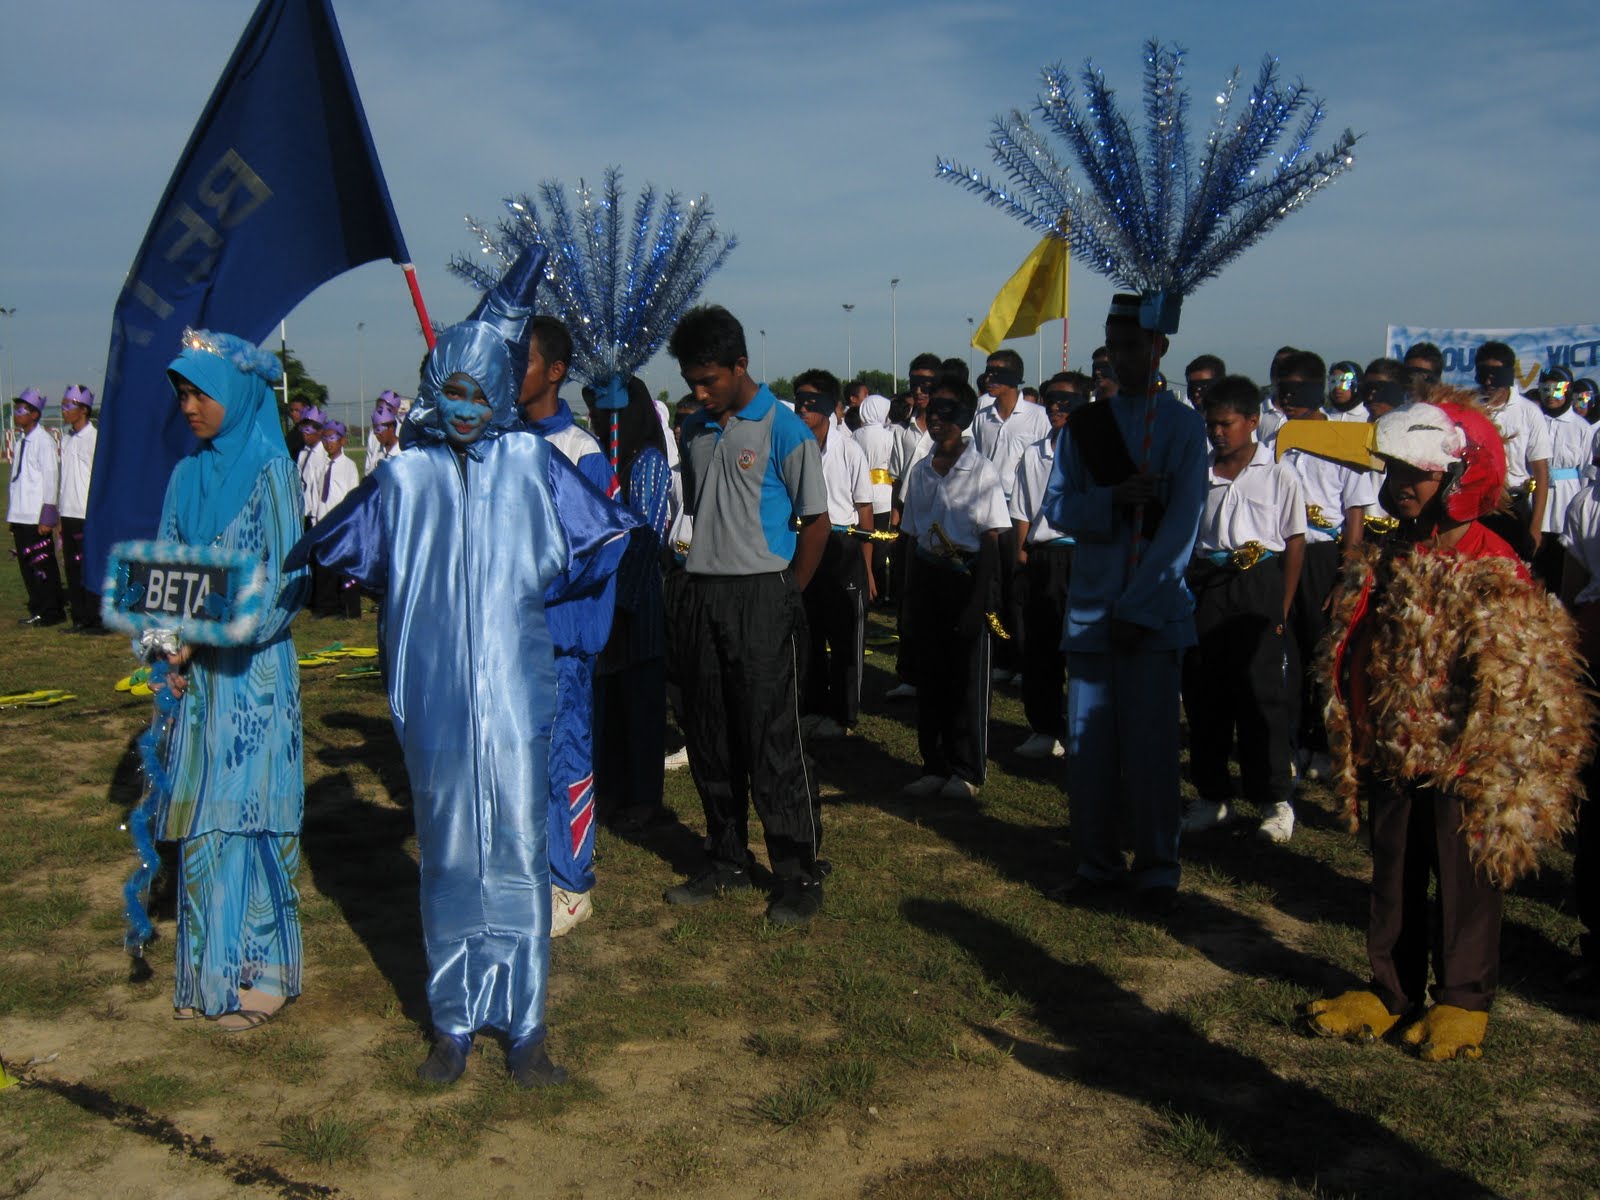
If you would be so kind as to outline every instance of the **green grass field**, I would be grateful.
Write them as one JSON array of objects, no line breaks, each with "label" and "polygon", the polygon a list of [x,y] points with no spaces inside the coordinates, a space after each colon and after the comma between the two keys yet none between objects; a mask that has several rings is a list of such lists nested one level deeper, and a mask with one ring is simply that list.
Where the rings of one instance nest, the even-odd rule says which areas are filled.
[{"label": "green grass field", "polygon": [[[425,1196],[451,1187],[458,1195],[919,1197],[1238,1196],[1592,1196],[1600,1194],[1600,1026],[1559,987],[1571,963],[1570,858],[1556,853],[1507,905],[1502,991],[1482,1062],[1425,1065],[1393,1042],[1351,1047],[1308,1038],[1294,1016],[1299,1003],[1363,977],[1366,850],[1336,822],[1330,795],[1308,787],[1294,842],[1279,848],[1249,838],[1250,824],[1190,841],[1180,913],[1160,924],[1118,912],[1064,908],[1044,895],[1070,868],[1062,764],[1028,765],[1009,752],[1026,734],[1014,692],[995,696],[989,783],[975,802],[904,802],[896,791],[918,774],[911,711],[881,698],[893,681],[889,626],[877,617],[859,735],[814,746],[824,790],[825,854],[834,864],[822,917],[798,932],[769,926],[761,896],[734,896],[688,912],[667,909],[660,892],[697,863],[700,811],[686,772],[669,774],[667,800],[682,823],[631,839],[599,834],[594,918],[553,948],[550,1047],[573,1081],[542,1095],[509,1086],[499,1044],[483,1037],[462,1082],[442,1091],[416,1082],[427,1026],[415,856],[405,777],[379,684],[330,665],[303,671],[307,798],[302,879],[306,994],[269,1027],[237,1037],[171,1017],[171,874],[157,884],[150,979],[133,983],[121,944],[121,883],[134,862],[120,823],[141,787],[131,746],[150,710],[112,685],[135,666],[124,640],[19,629],[21,582],[9,562],[0,571],[0,693],[65,688],[77,698],[58,707],[0,709],[0,1057],[20,1085],[0,1091],[0,1196]],[[373,645],[374,622],[299,619],[299,647]]]}]

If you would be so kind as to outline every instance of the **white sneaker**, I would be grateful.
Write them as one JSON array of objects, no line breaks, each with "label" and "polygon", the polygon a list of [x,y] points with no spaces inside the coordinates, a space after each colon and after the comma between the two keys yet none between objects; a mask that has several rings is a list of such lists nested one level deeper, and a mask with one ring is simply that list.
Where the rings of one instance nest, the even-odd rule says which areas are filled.
[{"label": "white sneaker", "polygon": [[950,800],[965,800],[973,798],[980,792],[980,786],[953,774],[944,783],[938,793],[940,798]]},{"label": "white sneaker", "polygon": [[1047,734],[1034,733],[1016,748],[1015,753],[1020,757],[1032,759],[1060,758],[1065,756],[1065,749],[1060,742]]},{"label": "white sneaker", "polygon": [[946,783],[946,777],[930,774],[921,777],[912,783],[907,785],[901,789],[901,795],[910,798],[927,798],[939,793]]},{"label": "white sneaker", "polygon": [[809,736],[820,739],[842,738],[846,732],[845,727],[830,717],[822,716],[816,719],[809,731]]},{"label": "white sneaker", "polygon": [[1290,842],[1295,824],[1293,809],[1287,801],[1275,804],[1269,814],[1260,824],[1257,836],[1274,843],[1281,844]]},{"label": "white sneaker", "polygon": [[1228,805],[1223,802],[1210,802],[1202,800],[1194,800],[1187,808],[1181,827],[1183,833],[1194,834],[1213,829],[1226,821],[1230,814]]},{"label": "white sneaker", "polygon": [[686,746],[666,756],[664,766],[666,770],[676,770],[687,766],[689,761],[688,753]]},{"label": "white sneaker", "polygon": [[917,694],[916,687],[907,683],[901,683],[885,692],[885,699],[906,699],[915,698]]},{"label": "white sneaker", "polygon": [[570,892],[558,886],[552,886],[552,925],[550,937],[554,938],[563,936],[578,924],[592,916],[592,905],[589,892]]}]

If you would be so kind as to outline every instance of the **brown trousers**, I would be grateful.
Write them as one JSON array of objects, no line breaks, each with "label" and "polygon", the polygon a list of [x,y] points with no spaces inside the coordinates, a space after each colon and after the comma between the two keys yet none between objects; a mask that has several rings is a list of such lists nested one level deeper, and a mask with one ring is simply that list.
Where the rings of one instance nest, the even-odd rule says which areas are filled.
[{"label": "brown trousers", "polygon": [[[1374,779],[1369,794],[1373,868],[1368,944],[1374,991],[1393,1015],[1421,1007],[1427,986],[1430,947],[1434,957],[1433,1001],[1472,1011],[1489,1011],[1497,988],[1503,896],[1470,863],[1458,799],[1429,787]],[[1435,944],[1427,899],[1430,873],[1438,877],[1438,939]]]}]

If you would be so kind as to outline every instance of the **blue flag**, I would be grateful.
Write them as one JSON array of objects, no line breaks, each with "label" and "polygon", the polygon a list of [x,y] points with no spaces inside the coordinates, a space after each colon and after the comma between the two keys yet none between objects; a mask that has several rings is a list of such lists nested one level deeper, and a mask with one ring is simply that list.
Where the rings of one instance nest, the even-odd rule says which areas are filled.
[{"label": "blue flag", "polygon": [[106,551],[119,540],[154,536],[170,469],[196,445],[164,374],[185,327],[226,331],[260,343],[296,304],[323,282],[357,265],[384,258],[403,264],[409,259],[329,0],[262,0],[221,76],[166,189],[115,308],[87,524],[84,578],[92,588],[103,576]]}]

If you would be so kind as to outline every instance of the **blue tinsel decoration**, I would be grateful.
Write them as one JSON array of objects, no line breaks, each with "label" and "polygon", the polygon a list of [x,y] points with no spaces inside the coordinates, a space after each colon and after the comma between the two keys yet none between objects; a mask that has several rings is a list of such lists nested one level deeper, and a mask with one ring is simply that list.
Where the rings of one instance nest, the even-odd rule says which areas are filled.
[{"label": "blue tinsel decoration", "polygon": [[[1313,153],[1310,143],[1324,117],[1323,105],[1300,83],[1281,83],[1276,58],[1266,58],[1245,106],[1236,116],[1232,110],[1239,77],[1237,69],[1216,97],[1217,112],[1196,164],[1186,131],[1188,97],[1180,86],[1185,50],[1151,41],[1145,47],[1145,131],[1142,148],[1101,73],[1087,62],[1080,76],[1082,103],[1075,99],[1073,81],[1059,65],[1043,69],[1043,88],[1033,112],[1061,140],[1078,169],[1075,176],[1020,109],[994,121],[989,147],[1010,186],[949,159],[938,159],[935,174],[967,188],[1043,235],[1066,236],[1076,257],[1131,291],[1182,300],[1352,164],[1356,135],[1347,129],[1328,150]],[[1299,122],[1282,150],[1274,148],[1298,116]]]},{"label": "blue tinsel decoration", "polygon": [[154,929],[146,908],[149,890],[159,866],[159,858],[152,834],[152,823],[170,796],[171,784],[162,762],[165,735],[180,701],[164,683],[170,666],[163,658],[152,663],[149,682],[154,692],[155,712],[150,726],[137,740],[145,783],[144,794],[125,822],[140,862],[124,884],[125,950],[136,958],[142,957],[145,945],[154,937]]},{"label": "blue tinsel decoration", "polygon": [[575,340],[571,372],[597,390],[610,380],[636,373],[670,334],[677,321],[738,243],[717,233],[706,196],[684,202],[670,192],[659,205],[655,189],[647,185],[635,202],[631,218],[626,214],[618,169],[608,168],[598,192],[579,180],[575,213],[560,183],[546,182],[538,189],[544,209],[526,194],[505,201],[509,214],[493,231],[468,218],[468,226],[480,239],[482,259],[457,254],[450,263],[451,272],[485,292],[530,243],[542,244],[550,252],[545,277],[548,287],[539,290],[536,310],[560,318]]}]

